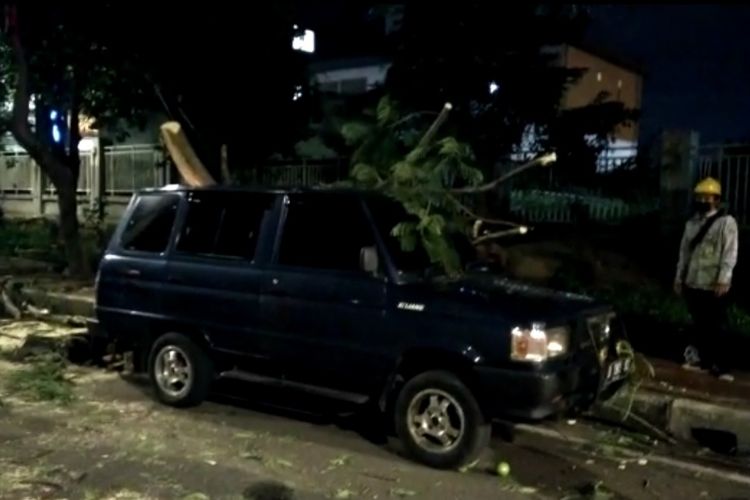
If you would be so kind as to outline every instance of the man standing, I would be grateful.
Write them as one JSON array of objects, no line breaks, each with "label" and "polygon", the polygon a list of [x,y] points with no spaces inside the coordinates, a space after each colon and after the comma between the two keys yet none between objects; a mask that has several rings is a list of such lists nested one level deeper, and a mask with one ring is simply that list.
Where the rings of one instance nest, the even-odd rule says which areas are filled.
[{"label": "man standing", "polygon": [[731,288],[733,270],[737,262],[738,248],[738,228],[735,219],[720,208],[721,184],[713,178],[706,178],[697,185],[694,191],[695,215],[686,224],[681,244],[674,287],[676,292],[683,296],[693,320],[694,332],[694,343],[698,348],[698,356],[690,355],[691,347],[686,350],[686,369],[706,368],[723,380],[732,381],[734,377],[730,374],[731,348],[728,314],[728,294]]}]

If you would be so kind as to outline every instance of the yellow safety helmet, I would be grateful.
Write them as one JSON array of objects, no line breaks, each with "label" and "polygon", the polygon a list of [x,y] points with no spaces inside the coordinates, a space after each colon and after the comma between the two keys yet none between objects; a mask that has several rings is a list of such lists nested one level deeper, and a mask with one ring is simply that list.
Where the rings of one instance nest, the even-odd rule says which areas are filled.
[{"label": "yellow safety helmet", "polygon": [[719,181],[711,177],[707,177],[698,183],[693,191],[697,195],[708,195],[721,196],[722,190],[721,185]]}]

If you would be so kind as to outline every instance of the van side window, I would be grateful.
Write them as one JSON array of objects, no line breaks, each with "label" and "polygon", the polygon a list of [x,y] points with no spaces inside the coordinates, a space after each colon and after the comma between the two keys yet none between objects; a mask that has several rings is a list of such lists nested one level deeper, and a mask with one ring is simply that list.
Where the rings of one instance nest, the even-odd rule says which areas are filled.
[{"label": "van side window", "polygon": [[176,215],[179,199],[177,195],[147,194],[139,197],[134,210],[123,232],[120,242],[122,247],[126,250],[156,253],[164,252],[167,247]]},{"label": "van side window", "polygon": [[262,218],[273,207],[274,195],[229,193],[192,193],[188,199],[188,215],[177,244],[177,251],[181,253],[220,257],[238,258],[250,260],[254,259]]},{"label": "van side window", "polygon": [[299,195],[291,197],[279,251],[279,264],[292,267],[327,269],[358,272],[360,268],[360,252],[363,247],[375,245],[375,239],[370,225],[364,214],[360,201],[356,197],[313,195]]}]

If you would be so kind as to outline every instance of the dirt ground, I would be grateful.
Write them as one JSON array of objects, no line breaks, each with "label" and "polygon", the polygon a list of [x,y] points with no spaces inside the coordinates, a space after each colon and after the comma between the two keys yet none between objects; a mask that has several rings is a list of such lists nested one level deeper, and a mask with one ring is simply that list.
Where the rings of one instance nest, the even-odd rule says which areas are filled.
[{"label": "dirt ground", "polygon": [[[69,371],[76,385],[76,401],[68,405],[46,402],[31,402],[14,396],[2,395],[3,406],[0,410],[0,498],[9,500],[22,499],[221,499],[404,498],[418,495],[423,498],[466,498],[465,485],[453,484],[454,473],[441,473],[412,464],[386,449],[371,447],[366,440],[362,441],[363,452],[342,450],[339,446],[285,433],[284,420],[269,415],[271,425],[255,426],[247,417],[245,410],[213,404],[187,411],[174,410],[153,402],[141,380],[127,381],[115,373],[75,367]],[[512,499],[514,489],[530,493],[518,484],[485,474],[472,487],[474,498],[491,498],[504,491]],[[20,366],[2,361],[0,365],[0,384]]]},{"label": "dirt ground", "polygon": [[[67,377],[73,379],[76,399],[71,403],[36,402],[8,393],[7,382],[25,366],[0,360],[0,500],[43,499],[94,500],[113,499],[182,499],[186,500],[359,498],[378,499],[403,498],[449,499],[522,498],[609,499],[632,498],[747,498],[748,485],[654,465],[645,465],[598,455],[583,447],[532,438],[518,438],[513,444],[496,440],[479,465],[468,472],[435,471],[402,459],[394,441],[377,442],[365,433],[356,418],[317,413],[315,403],[300,411],[281,410],[270,404],[260,406],[248,400],[253,387],[226,387],[209,402],[191,410],[175,410],[154,402],[142,380],[125,378],[116,373],[80,367],[69,367]],[[500,460],[511,463],[511,474],[502,479],[493,471]],[[610,493],[575,493],[600,482]]]}]

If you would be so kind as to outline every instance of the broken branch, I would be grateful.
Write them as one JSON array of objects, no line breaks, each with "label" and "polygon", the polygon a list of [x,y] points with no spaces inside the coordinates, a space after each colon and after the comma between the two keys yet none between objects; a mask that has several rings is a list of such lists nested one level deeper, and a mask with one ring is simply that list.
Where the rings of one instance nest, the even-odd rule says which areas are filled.
[{"label": "broken branch", "polygon": [[440,113],[423,136],[415,149],[424,148],[432,142],[439,129],[447,119],[449,114],[452,109],[452,103],[446,102]]},{"label": "broken branch", "polygon": [[512,235],[521,234],[525,234],[528,232],[529,228],[525,226],[520,226],[515,228],[507,230],[499,231],[488,233],[484,235],[473,240],[472,243],[475,246],[487,241],[495,239]]},{"label": "broken branch", "polygon": [[215,185],[216,182],[202,163],[195,153],[188,140],[181,126],[178,122],[171,121],[164,123],[161,127],[161,133],[168,150],[182,177],[189,186],[194,187],[202,187]]},{"label": "broken branch", "polygon": [[509,172],[499,177],[488,183],[474,187],[455,188],[450,191],[456,194],[475,194],[490,191],[494,189],[499,185],[513,177],[531,168],[538,166],[545,166],[555,162],[557,158],[555,153],[549,153],[513,169]]},{"label": "broken branch", "polygon": [[7,286],[11,279],[11,277],[4,277],[0,282],[0,299],[4,308],[8,315],[12,317],[17,320],[21,318],[21,311],[20,307],[15,304],[12,299]]}]

